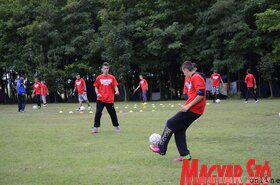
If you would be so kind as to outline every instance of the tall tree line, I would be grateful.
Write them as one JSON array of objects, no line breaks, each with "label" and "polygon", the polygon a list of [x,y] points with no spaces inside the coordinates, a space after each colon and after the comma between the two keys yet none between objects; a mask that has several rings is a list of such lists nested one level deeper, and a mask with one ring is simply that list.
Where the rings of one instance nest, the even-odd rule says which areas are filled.
[{"label": "tall tree line", "polygon": [[256,66],[263,79],[268,81],[272,92],[272,81],[277,77],[280,63],[280,9],[279,0],[176,0],[172,1],[166,0],[44,0],[40,1],[34,0],[0,0],[0,66],[2,70],[13,70],[27,75],[31,78],[37,76],[46,80],[50,90],[64,92],[66,88],[66,79],[78,72],[86,74],[98,74],[101,63],[105,61],[112,63],[111,69],[117,77],[124,92],[128,91],[135,84],[134,80],[139,73],[150,74],[151,77],[156,76],[154,86],[162,92],[167,91],[169,98],[176,97],[182,86],[182,77],[178,70],[181,62],[187,59],[194,61],[200,66],[207,66],[207,69],[216,69],[224,71],[229,77],[240,73],[250,66]]}]

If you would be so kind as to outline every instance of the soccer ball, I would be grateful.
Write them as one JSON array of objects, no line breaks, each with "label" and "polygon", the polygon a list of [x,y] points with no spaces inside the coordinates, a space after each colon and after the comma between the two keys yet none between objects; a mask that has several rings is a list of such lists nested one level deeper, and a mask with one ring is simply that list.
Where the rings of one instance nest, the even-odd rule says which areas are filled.
[{"label": "soccer ball", "polygon": [[222,100],[218,99],[217,98],[216,103],[220,103],[221,101]]},{"label": "soccer ball", "polygon": [[34,110],[37,110],[38,108],[35,104],[33,107]]},{"label": "soccer ball", "polygon": [[158,145],[161,139],[161,136],[159,134],[155,133],[154,133],[150,135],[149,140],[150,144],[154,145]]},{"label": "soccer ball", "polygon": [[84,111],[85,109],[84,105],[83,107],[82,105],[80,108],[80,111]]}]

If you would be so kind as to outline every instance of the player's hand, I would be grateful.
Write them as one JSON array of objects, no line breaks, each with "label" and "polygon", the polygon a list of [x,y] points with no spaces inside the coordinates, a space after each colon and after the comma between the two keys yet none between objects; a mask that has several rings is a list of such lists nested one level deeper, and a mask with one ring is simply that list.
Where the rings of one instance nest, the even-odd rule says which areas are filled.
[{"label": "player's hand", "polygon": [[75,96],[75,93],[72,93],[72,96]]},{"label": "player's hand", "polygon": [[97,95],[98,99],[100,97],[102,97],[102,95],[98,93]]},{"label": "player's hand", "polygon": [[187,105],[181,106],[181,109],[182,107],[181,112],[185,112],[189,110],[190,107]]},{"label": "player's hand", "polygon": [[116,90],[115,95],[119,95],[119,91],[117,91]]}]

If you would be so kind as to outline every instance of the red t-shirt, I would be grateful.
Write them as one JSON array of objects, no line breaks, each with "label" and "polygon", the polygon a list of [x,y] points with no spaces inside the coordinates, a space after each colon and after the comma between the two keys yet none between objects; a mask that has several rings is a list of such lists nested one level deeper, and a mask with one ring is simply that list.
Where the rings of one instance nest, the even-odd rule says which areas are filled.
[{"label": "red t-shirt", "polygon": [[254,82],[255,78],[254,78],[253,74],[247,74],[245,78],[245,80],[247,83],[247,88],[253,88],[254,86]]},{"label": "red t-shirt", "polygon": [[98,93],[101,94],[101,97],[99,97],[96,99],[105,103],[114,103],[115,86],[119,85],[118,84],[118,83],[114,76],[109,74],[106,76],[102,74],[96,78],[96,79],[93,85],[94,86],[98,88]]},{"label": "red t-shirt", "polygon": [[41,83],[39,82],[35,82],[33,86],[34,91],[36,95],[40,95],[41,93]]},{"label": "red t-shirt", "polygon": [[148,90],[148,87],[147,82],[144,78],[143,80],[140,80],[139,85],[141,86],[142,92],[144,90]]},{"label": "red t-shirt", "polygon": [[212,86],[218,86],[219,87],[220,86],[220,82],[221,78],[220,74],[216,73],[213,73],[211,76],[212,82]]},{"label": "red t-shirt", "polygon": [[42,95],[44,96],[48,94],[48,89],[46,85],[45,84],[41,84],[42,91],[41,94]]},{"label": "red t-shirt", "polygon": [[187,105],[195,99],[198,95],[197,96],[197,91],[200,90],[204,89],[204,96],[202,100],[193,106],[189,109],[190,111],[195,113],[198,114],[203,114],[205,108],[206,102],[206,87],[204,78],[200,75],[198,74],[194,74],[191,78],[190,89],[189,87],[188,95],[189,97],[187,101],[186,100],[186,105]]},{"label": "red t-shirt", "polygon": [[185,77],[184,83],[183,94],[188,94],[188,92],[190,85],[190,79],[192,78],[188,77]]},{"label": "red t-shirt", "polygon": [[85,90],[85,85],[86,85],[84,80],[81,78],[80,79],[76,79],[75,82],[75,86],[78,92],[78,94],[83,94]]}]

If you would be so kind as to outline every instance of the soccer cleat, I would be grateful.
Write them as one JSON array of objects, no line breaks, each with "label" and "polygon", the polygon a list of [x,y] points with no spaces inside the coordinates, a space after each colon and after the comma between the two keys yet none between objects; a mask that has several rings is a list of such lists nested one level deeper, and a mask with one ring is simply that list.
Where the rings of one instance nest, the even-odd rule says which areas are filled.
[{"label": "soccer cleat", "polygon": [[76,111],[80,111],[80,108],[77,108]]},{"label": "soccer cleat", "polygon": [[122,130],[118,127],[115,127],[115,132],[120,132]]},{"label": "soccer cleat", "polygon": [[247,101],[243,102],[246,104],[249,102]]},{"label": "soccer cleat", "polygon": [[258,103],[259,101],[260,100],[256,100],[255,103]]},{"label": "soccer cleat", "polygon": [[151,145],[149,146],[150,150],[151,150],[156,153],[160,153],[160,148],[159,147],[154,145]]},{"label": "soccer cleat", "polygon": [[43,104],[43,107],[47,106],[47,104]]},{"label": "soccer cleat", "polygon": [[88,109],[89,111],[92,110],[91,106],[88,106]]},{"label": "soccer cleat", "polygon": [[176,157],[175,161],[183,161],[183,156],[181,156],[177,158]]},{"label": "soccer cleat", "polygon": [[95,127],[93,127],[91,133],[92,131],[92,134],[98,133],[98,129]]},{"label": "soccer cleat", "polygon": [[187,155],[182,157],[182,160],[189,160],[190,161],[192,159],[190,154]]}]

